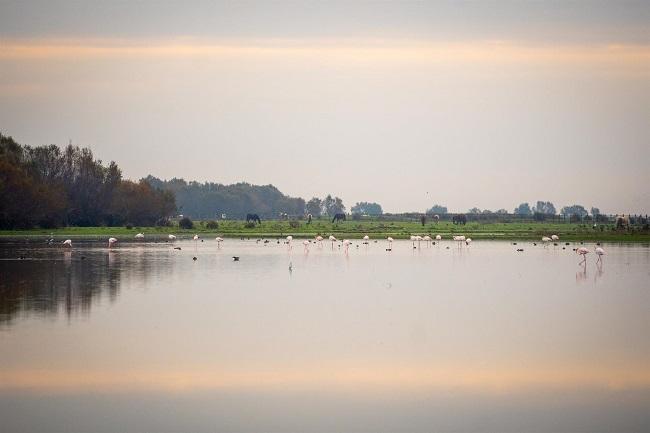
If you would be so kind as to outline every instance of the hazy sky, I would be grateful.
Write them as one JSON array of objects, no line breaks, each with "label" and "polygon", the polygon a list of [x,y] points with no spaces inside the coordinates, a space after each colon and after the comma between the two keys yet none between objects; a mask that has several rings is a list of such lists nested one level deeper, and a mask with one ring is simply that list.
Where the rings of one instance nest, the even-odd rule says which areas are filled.
[{"label": "hazy sky", "polygon": [[126,177],[137,179],[148,174],[229,183],[240,181],[275,185],[287,194],[308,198],[330,193],[341,196],[349,207],[357,201],[378,201],[386,211],[420,211],[437,202],[461,212],[473,207],[511,210],[521,201],[551,200],[558,207],[575,203],[599,207],[606,212],[648,212],[650,201],[650,2],[190,2],[0,1],[0,130],[26,144],[76,144],[91,147],[100,159],[118,161]]}]

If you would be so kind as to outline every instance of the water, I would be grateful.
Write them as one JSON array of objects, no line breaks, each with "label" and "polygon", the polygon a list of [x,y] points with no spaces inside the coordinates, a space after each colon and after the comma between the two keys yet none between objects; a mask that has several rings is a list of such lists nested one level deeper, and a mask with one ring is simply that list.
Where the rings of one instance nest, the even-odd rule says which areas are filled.
[{"label": "water", "polygon": [[476,432],[650,432],[650,248],[646,245],[604,245],[607,253],[601,266],[596,265],[593,252],[584,268],[571,248],[533,246],[531,242],[476,242],[459,250],[454,242],[413,250],[409,241],[395,242],[390,253],[384,241],[366,246],[355,240],[348,253],[326,241],[321,249],[312,244],[307,255],[298,239],[290,252],[284,244],[226,239],[220,249],[213,240],[198,242],[158,243],[123,243],[110,252],[104,244],[76,242],[72,251],[37,243],[0,245],[0,418],[3,432],[174,432],[185,431],[356,432],[433,431]]}]

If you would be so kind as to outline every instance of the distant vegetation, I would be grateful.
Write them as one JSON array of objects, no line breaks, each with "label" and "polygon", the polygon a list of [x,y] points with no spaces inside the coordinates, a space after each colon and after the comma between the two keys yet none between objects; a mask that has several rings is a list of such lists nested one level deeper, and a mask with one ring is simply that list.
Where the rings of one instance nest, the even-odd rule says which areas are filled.
[{"label": "distant vegetation", "polygon": [[85,226],[145,225],[166,224],[168,216],[175,211],[173,194],[155,189],[145,181],[135,182],[123,179],[118,165],[112,162],[106,166],[94,158],[91,149],[69,146],[63,149],[53,145],[35,147],[20,145],[10,137],[0,134],[0,224],[0,228],[30,228],[36,226],[45,228],[70,225]]},{"label": "distant vegetation", "polygon": [[278,218],[281,212],[290,215],[303,215],[305,210],[305,201],[301,198],[293,198],[285,195],[272,185],[259,186],[246,183],[240,183],[229,185],[208,182],[202,183],[175,178],[170,180],[162,180],[151,175],[143,180],[153,187],[174,195],[176,200],[176,205],[180,214],[196,219],[211,219],[220,218],[223,213],[229,219],[244,219],[247,213],[255,212],[263,219]]}]

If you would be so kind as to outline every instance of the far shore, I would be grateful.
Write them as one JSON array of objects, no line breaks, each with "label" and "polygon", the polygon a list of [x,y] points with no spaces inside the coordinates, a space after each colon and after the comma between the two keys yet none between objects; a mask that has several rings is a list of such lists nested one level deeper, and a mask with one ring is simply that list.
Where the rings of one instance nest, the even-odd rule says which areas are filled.
[{"label": "far shore", "polygon": [[389,236],[395,239],[407,239],[412,235],[439,235],[448,240],[455,235],[464,235],[476,240],[541,240],[542,236],[558,235],[561,241],[643,242],[650,242],[650,231],[638,226],[616,230],[612,224],[598,225],[571,223],[520,222],[504,223],[488,223],[470,222],[465,225],[455,225],[450,222],[430,223],[423,225],[415,221],[356,221],[350,220],[333,225],[329,220],[320,219],[308,224],[304,221],[263,221],[261,225],[249,226],[243,221],[218,221],[218,227],[210,226],[207,222],[195,221],[193,229],[181,229],[177,225],[161,227],[68,227],[52,229],[0,230],[0,240],[24,239],[71,238],[93,240],[102,240],[112,236],[122,240],[132,239],[138,233],[145,233],[145,240],[167,240],[169,234],[173,234],[179,239],[190,238],[197,234],[204,239],[217,236],[231,238],[270,239],[281,238],[290,235],[296,238],[313,238],[318,235],[326,237],[333,235],[338,239],[360,239],[367,235],[374,240],[384,239]]}]

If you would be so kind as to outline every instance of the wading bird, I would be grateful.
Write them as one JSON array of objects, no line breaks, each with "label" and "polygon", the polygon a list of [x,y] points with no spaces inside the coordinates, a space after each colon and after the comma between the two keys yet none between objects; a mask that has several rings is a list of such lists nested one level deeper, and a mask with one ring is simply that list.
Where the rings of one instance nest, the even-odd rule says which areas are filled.
[{"label": "wading bird", "polygon": [[322,245],[323,237],[319,235],[315,237],[315,239],[318,244],[319,249]]},{"label": "wading bird", "polygon": [[168,237],[169,240],[172,241],[176,240],[176,236],[172,234],[169,234]]},{"label": "wading bird", "polygon": [[223,238],[219,237],[216,237],[215,239],[217,243],[218,247],[219,250],[220,248],[220,246],[223,241]]},{"label": "wading bird", "polygon": [[72,241],[69,239],[66,240],[62,242],[62,246],[70,248],[72,247]]},{"label": "wading bird", "polygon": [[330,234],[329,239],[331,242],[331,247],[333,251],[334,242],[335,243],[337,241],[336,236],[335,238],[332,234],[331,236]]},{"label": "wading bird", "polygon": [[598,257],[597,262],[598,263],[602,262],[602,256],[606,254],[604,249],[601,247],[595,247],[595,253]]},{"label": "wading bird", "polygon": [[454,241],[458,242],[458,246],[459,248],[462,247],[462,242],[464,242],[466,241],[466,237],[463,235],[456,235],[452,237]]},{"label": "wading bird", "polygon": [[144,239],[144,237],[145,237],[143,233],[139,233],[135,235],[135,238],[138,239]]},{"label": "wading bird", "polygon": [[303,241],[304,248],[304,252],[307,253],[309,252],[309,246],[310,242],[306,240]]},{"label": "wading bird", "polygon": [[117,239],[113,237],[112,237],[108,239],[108,247],[111,248],[116,242],[117,244]]},{"label": "wading bird", "polygon": [[580,262],[578,263],[581,264],[586,263],[586,256],[589,252],[590,251],[586,248],[584,247],[580,247],[576,249],[576,252],[577,254],[582,256],[583,258],[584,259]]},{"label": "wading bird", "polygon": [[551,240],[552,239],[546,236],[543,236],[541,239],[544,244],[545,248]]},{"label": "wading bird", "polygon": [[286,243],[288,244],[288,248],[289,250],[292,249],[292,243],[293,237],[290,235],[286,237]]},{"label": "wading bird", "polygon": [[472,239],[468,237],[465,242],[468,247],[472,241]]},{"label": "wading bird", "polygon": [[425,235],[423,238],[423,240],[427,243],[427,247],[431,246],[430,245],[431,240],[432,240],[430,236],[429,235]]},{"label": "wading bird", "polygon": [[348,254],[349,246],[351,242],[349,240],[345,239],[343,241],[343,245],[345,249],[345,253]]},{"label": "wading bird", "polygon": [[392,247],[393,239],[392,237],[387,237],[388,244],[388,248],[387,251],[392,251]]},{"label": "wading bird", "polygon": [[552,236],[551,234],[551,238],[554,242],[555,241],[559,240],[559,236],[554,234]]},{"label": "wading bird", "polygon": [[364,243],[364,244],[368,245],[370,238],[368,235],[366,235],[363,237]]}]

